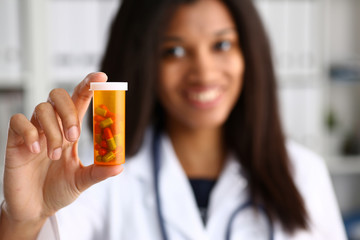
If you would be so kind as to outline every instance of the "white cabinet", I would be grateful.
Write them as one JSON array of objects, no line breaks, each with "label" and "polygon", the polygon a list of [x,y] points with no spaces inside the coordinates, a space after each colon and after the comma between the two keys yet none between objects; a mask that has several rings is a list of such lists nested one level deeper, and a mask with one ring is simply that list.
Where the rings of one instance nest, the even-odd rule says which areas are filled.
[{"label": "white cabinet", "polygon": [[256,0],[256,3],[263,19],[271,41],[274,52],[274,58],[276,65],[277,71],[280,77],[287,80],[294,76],[316,75],[321,73],[322,53],[321,45],[323,36],[321,30],[323,10],[323,0],[300,0],[296,1],[292,0]]},{"label": "white cabinet", "polygon": [[100,0],[96,1],[92,0],[82,1],[64,1],[59,0],[55,1],[49,1],[48,11],[49,13],[49,27],[48,32],[50,41],[49,52],[51,57],[52,69],[50,77],[55,83],[65,83],[68,85],[74,85],[84,77],[89,72],[97,71],[100,59],[103,52],[107,36],[109,25],[114,14],[118,7],[118,0]]},{"label": "white cabinet", "polygon": [[25,99],[25,113],[29,116],[35,104],[46,100],[47,94],[50,89],[65,83],[73,86],[90,72],[97,71],[100,58],[106,40],[108,28],[114,13],[117,9],[119,4],[119,0],[89,0],[79,1],[57,0],[0,0],[0,27],[2,31],[0,41],[0,89],[9,88],[20,89],[24,91]]},{"label": "white cabinet", "polygon": [[[327,99],[328,107],[332,112],[336,121],[336,125],[331,136],[333,147],[337,149],[337,152],[330,162],[334,173],[338,174],[355,173],[360,173],[360,156],[342,157],[339,153],[343,147],[346,138],[352,135],[358,136],[358,144],[360,144],[360,110],[359,106],[360,100],[360,32],[359,24],[360,18],[360,1],[352,0],[345,0],[341,1],[333,0],[328,0],[328,7],[326,19],[328,24],[326,37],[328,44],[325,62],[327,66],[335,66],[343,73],[338,74],[336,79],[329,82],[328,86],[329,94]],[[349,78],[349,73],[353,73],[357,73]]]},{"label": "white cabinet", "polygon": [[20,40],[19,19],[18,2],[9,0],[2,0],[0,3],[0,28],[2,31],[0,39],[0,82],[1,86],[12,87],[20,85],[21,71],[21,51]]},{"label": "white cabinet", "polygon": [[324,1],[320,0],[303,0],[299,1],[287,0],[257,0],[256,3],[267,30],[273,51],[273,56],[278,80],[280,108],[284,127],[287,136],[309,147],[322,155],[326,151],[323,141],[324,130],[323,121],[323,101],[324,97],[325,73],[323,66],[323,50],[322,43],[323,39],[322,26],[324,23],[322,17],[324,13],[323,9]]}]

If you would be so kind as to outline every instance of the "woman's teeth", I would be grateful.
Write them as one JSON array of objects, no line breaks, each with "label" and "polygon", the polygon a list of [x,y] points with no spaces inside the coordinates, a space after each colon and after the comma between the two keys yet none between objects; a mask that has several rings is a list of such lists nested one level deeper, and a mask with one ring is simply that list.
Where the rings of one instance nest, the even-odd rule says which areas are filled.
[{"label": "woman's teeth", "polygon": [[189,98],[194,101],[201,102],[201,103],[210,102],[214,100],[220,95],[220,91],[217,89],[213,89],[209,90],[200,92],[196,92],[196,93],[193,92],[189,94]]}]

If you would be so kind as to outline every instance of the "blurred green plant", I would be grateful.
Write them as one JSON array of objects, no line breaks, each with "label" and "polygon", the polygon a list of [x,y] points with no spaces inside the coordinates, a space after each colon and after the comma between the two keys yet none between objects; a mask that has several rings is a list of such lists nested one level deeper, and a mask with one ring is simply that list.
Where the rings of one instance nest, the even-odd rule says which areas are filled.
[{"label": "blurred green plant", "polygon": [[334,131],[338,124],[338,122],[335,112],[331,109],[327,112],[325,120],[325,124],[327,128],[330,132]]}]

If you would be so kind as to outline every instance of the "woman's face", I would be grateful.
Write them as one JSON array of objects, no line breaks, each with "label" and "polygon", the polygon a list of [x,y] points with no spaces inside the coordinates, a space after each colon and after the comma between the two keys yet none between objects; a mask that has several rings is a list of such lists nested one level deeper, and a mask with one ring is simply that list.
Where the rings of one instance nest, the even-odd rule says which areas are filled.
[{"label": "woman's face", "polygon": [[230,13],[225,5],[217,0],[200,0],[191,4],[182,5],[178,8],[170,22],[161,46],[162,52],[162,57],[160,65],[160,71],[159,98],[166,112],[168,121],[193,129],[218,127],[224,124],[240,94],[242,86],[242,77],[244,70],[244,60],[239,44],[238,35],[235,24]]}]

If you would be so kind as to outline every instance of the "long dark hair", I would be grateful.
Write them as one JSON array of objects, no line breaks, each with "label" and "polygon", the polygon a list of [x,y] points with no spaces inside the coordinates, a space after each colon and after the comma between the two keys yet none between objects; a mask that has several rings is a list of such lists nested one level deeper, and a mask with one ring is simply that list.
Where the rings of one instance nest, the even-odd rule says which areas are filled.
[{"label": "long dark hair", "polygon": [[[246,65],[243,89],[240,97],[225,124],[225,140],[231,151],[235,152],[249,182],[250,195],[255,204],[262,204],[273,222],[279,220],[285,231],[292,233],[299,229],[308,229],[307,215],[303,200],[297,189],[291,176],[291,168],[286,149],[284,137],[279,117],[276,94],[276,84],[270,50],[267,37],[259,16],[251,0],[224,0],[234,19],[240,38],[240,45],[242,49]],[[142,143],[145,131],[151,124],[156,125],[164,119],[163,109],[156,97],[156,86],[158,74],[159,52],[159,43],[173,13],[180,4],[190,4],[196,0],[124,0],[120,9],[113,22],[107,47],[102,63],[101,68],[109,77],[109,81],[127,81],[129,85],[129,90],[127,94],[126,117],[126,152],[128,156],[134,155],[139,149]]]}]

